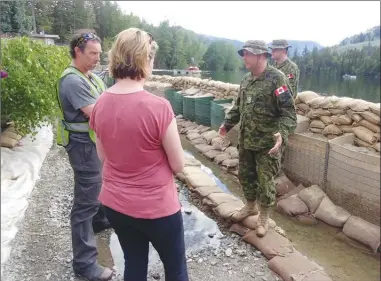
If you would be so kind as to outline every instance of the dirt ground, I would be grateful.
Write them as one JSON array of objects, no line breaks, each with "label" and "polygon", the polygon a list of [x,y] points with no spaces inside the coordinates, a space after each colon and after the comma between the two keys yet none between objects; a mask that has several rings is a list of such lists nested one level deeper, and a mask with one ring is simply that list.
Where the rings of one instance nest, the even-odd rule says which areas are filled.
[{"label": "dirt ground", "polygon": [[[41,281],[46,280],[57,281],[82,280],[74,276],[71,265],[72,255],[69,217],[73,193],[73,174],[65,151],[61,148],[54,145],[45,160],[40,173],[41,178],[37,183],[29,199],[29,206],[22,221],[19,225],[19,230],[16,237],[12,243],[12,250],[10,258],[4,266],[2,280],[9,281]],[[237,236],[227,231],[230,225],[220,221],[218,224],[222,233],[219,248],[206,247],[193,251],[187,251],[189,275],[191,281],[272,281],[279,280],[267,267],[267,260],[259,251],[244,242]],[[114,254],[109,247],[110,237],[114,231],[108,230],[98,235],[99,261],[104,265],[112,267],[117,263],[123,263],[123,260],[114,261]],[[148,280],[164,280],[163,269],[160,261],[156,261],[155,264],[150,263]],[[193,197],[191,203],[203,211],[212,219],[217,220],[212,213],[199,205],[199,201]],[[121,272],[117,271],[117,275],[114,280],[123,280]]]}]

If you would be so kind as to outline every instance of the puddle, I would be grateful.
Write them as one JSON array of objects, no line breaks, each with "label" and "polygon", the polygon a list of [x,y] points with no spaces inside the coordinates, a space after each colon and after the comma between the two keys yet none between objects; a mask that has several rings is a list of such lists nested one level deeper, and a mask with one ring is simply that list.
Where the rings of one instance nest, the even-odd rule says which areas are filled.
[{"label": "puddle", "polygon": [[[380,281],[380,259],[376,256],[372,256],[368,254],[361,252],[355,248],[337,239],[335,235],[338,230],[319,221],[319,224],[315,226],[307,226],[296,224],[288,218],[273,211],[273,218],[279,226],[285,230],[288,236],[293,243],[296,249],[325,268],[325,270],[331,277],[335,281],[357,281],[361,280],[368,281]],[[204,157],[182,136],[181,137],[184,150],[190,151],[196,159],[200,161],[203,165],[207,165],[216,177],[220,179],[219,184],[221,188],[227,186],[231,193],[243,200],[243,195],[240,186],[233,178],[233,176],[222,171],[218,165],[208,160]]]},{"label": "puddle", "polygon": [[[185,245],[187,250],[187,254],[192,253],[196,253],[201,250],[208,249],[213,251],[219,248],[220,244],[220,240],[223,236],[218,227],[216,222],[209,218],[196,207],[189,202],[188,197],[188,191],[186,187],[180,186],[179,197],[182,207],[184,226]],[[124,256],[117,237],[115,233],[112,233],[110,239],[110,245],[111,255],[114,262],[115,268],[118,274],[123,274],[124,270]],[[156,271],[157,268],[161,268],[161,262],[158,254],[150,243],[149,252],[149,264],[148,271]]]}]

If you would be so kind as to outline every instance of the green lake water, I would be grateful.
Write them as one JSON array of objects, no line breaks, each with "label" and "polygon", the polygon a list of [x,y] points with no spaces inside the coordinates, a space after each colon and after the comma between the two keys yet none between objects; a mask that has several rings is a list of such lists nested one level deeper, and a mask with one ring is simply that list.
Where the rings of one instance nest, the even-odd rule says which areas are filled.
[{"label": "green lake water", "polygon": [[[347,80],[340,77],[335,77],[327,75],[318,75],[314,74],[310,75],[304,75],[302,74],[300,78],[299,87],[299,91],[309,90],[328,95],[335,95],[341,97],[349,97],[367,100],[367,101],[379,103],[380,101],[381,92],[380,81],[377,79],[370,79],[359,77],[354,80]],[[246,73],[242,71],[231,72],[227,71],[222,71],[220,72],[204,72],[201,74],[201,78],[211,78],[215,80],[236,84],[239,84],[242,78]],[[172,75],[172,71],[154,71],[154,74],[163,75]]]}]

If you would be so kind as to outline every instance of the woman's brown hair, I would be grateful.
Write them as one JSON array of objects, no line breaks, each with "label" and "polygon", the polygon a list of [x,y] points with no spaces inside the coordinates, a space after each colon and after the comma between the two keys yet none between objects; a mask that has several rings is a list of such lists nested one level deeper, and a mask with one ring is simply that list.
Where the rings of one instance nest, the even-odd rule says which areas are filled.
[{"label": "woman's brown hair", "polygon": [[135,80],[135,79],[139,80],[145,78],[149,75],[148,70],[149,72],[148,66],[150,62],[154,57],[158,48],[157,44],[153,39],[152,35],[144,31],[137,28],[129,28],[119,33],[116,38],[108,54],[109,60],[109,71],[112,77],[116,79],[121,79],[129,77],[131,79]]}]

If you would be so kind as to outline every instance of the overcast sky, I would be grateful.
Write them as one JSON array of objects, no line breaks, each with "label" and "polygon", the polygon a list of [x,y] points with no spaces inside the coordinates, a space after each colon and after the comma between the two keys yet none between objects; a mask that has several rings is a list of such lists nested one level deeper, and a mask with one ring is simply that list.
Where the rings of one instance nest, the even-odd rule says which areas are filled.
[{"label": "overcast sky", "polygon": [[133,13],[150,23],[157,25],[162,21],[168,19],[171,24],[175,24],[198,33],[244,41],[252,39],[260,39],[269,42],[275,38],[283,38],[291,40],[309,40],[318,42],[324,46],[328,46],[336,44],[346,37],[359,33],[380,24],[380,1],[325,1],[314,2],[286,1],[197,1],[118,1],[122,10]]}]

